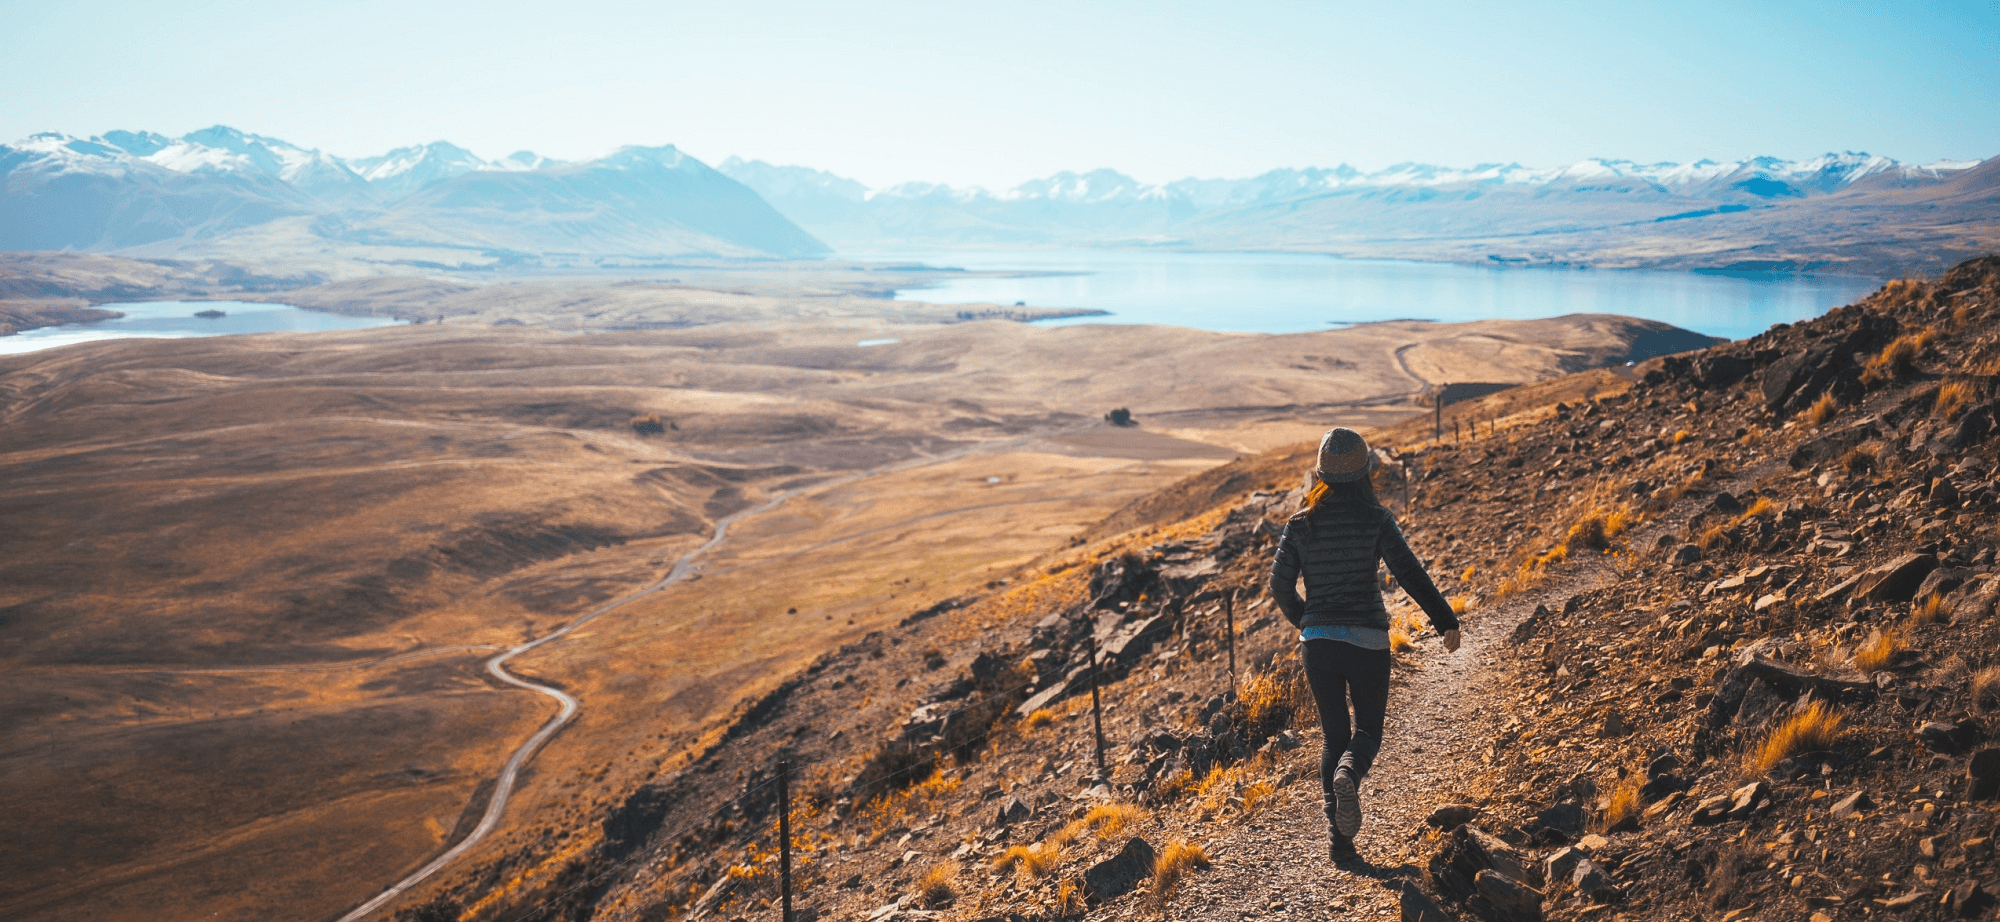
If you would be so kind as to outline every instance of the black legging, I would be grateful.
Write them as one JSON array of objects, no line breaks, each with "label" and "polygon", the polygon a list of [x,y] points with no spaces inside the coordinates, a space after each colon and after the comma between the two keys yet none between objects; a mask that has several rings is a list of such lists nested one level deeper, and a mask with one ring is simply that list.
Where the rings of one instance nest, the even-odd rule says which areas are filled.
[{"label": "black legging", "polygon": [[[1328,790],[1338,769],[1345,766],[1357,782],[1366,776],[1381,746],[1390,680],[1391,655],[1388,650],[1368,650],[1343,641],[1309,640],[1301,644],[1305,672],[1319,712],[1325,742],[1321,762],[1322,790]],[[1353,706],[1352,727],[1349,718],[1349,699]]]}]

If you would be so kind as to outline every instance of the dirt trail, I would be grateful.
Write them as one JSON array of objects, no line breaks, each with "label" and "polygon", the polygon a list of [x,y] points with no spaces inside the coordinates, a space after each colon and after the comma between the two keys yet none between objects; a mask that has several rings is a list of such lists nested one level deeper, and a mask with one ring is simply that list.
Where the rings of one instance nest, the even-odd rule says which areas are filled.
[{"label": "dirt trail", "polygon": [[[1482,792],[1465,790],[1459,783],[1480,773],[1480,755],[1508,718],[1508,702],[1498,698],[1486,677],[1506,668],[1516,653],[1507,636],[1542,603],[1558,610],[1567,598],[1615,581],[1614,558],[1576,559],[1562,576],[1507,600],[1476,610],[1465,620],[1462,650],[1450,655],[1434,635],[1419,643],[1419,654],[1405,659],[1394,675],[1383,749],[1361,792],[1366,821],[1356,843],[1363,860],[1333,865],[1327,858],[1328,841],[1318,781],[1319,732],[1311,729],[1287,762],[1283,791],[1269,811],[1240,824],[1222,825],[1208,846],[1215,868],[1189,880],[1168,909],[1168,918],[1215,919],[1395,915],[1403,879],[1418,879],[1423,872],[1409,857],[1431,811],[1442,804],[1475,800]],[[1685,497],[1663,516],[1628,533],[1631,547],[1649,546],[1662,534],[1679,534],[1708,496]],[[1769,463],[1721,484],[1723,490],[1758,481],[1781,465]]]}]

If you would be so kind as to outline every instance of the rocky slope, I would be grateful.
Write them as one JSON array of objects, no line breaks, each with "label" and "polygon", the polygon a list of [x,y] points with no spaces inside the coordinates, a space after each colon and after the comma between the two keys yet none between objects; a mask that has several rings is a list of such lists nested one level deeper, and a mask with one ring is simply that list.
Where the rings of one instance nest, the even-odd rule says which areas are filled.
[{"label": "rocky slope", "polygon": [[1443,587],[1468,607],[1468,649],[1447,656],[1402,601],[1390,741],[1374,778],[1360,862],[1329,865],[1317,806],[1317,726],[1283,627],[1260,591],[1273,535],[1297,502],[1310,446],[1234,461],[1114,517],[1124,527],[831,653],[606,811],[435,885],[399,911],[404,919],[723,919],[771,917],[779,900],[779,763],[788,763],[792,883],[802,916],[835,919],[1279,918],[1402,913],[1404,919],[1993,917],[1999,687],[1994,511],[2000,504],[2000,257],[1961,264],[1936,282],[1898,281],[1856,305],[1749,340],[1642,364],[1636,381],[1599,371],[1451,406],[1440,441],[1429,418],[1381,433],[1380,489]]}]

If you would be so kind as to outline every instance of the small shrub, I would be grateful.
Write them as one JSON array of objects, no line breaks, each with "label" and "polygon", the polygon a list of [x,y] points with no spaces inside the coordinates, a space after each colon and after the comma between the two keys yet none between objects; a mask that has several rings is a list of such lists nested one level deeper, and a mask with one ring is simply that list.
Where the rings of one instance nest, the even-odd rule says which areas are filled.
[{"label": "small shrub", "polygon": [[1579,549],[1604,550],[1625,531],[1629,524],[1628,516],[1622,511],[1592,510],[1571,526],[1564,542],[1567,550]]},{"label": "small shrub", "polygon": [[1786,759],[1801,753],[1826,750],[1838,742],[1844,720],[1824,702],[1813,701],[1787,719],[1749,751],[1745,766],[1751,776],[1761,776],[1766,774]]},{"label": "small shrub", "polygon": [[1934,415],[1948,421],[1956,419],[1966,408],[1976,401],[1978,395],[1973,385],[1967,382],[1955,382],[1944,384],[1936,394],[1933,409]]},{"label": "small shrub", "polygon": [[956,896],[955,883],[962,866],[957,862],[949,860],[929,868],[918,881],[917,890],[918,899],[926,906],[933,909],[948,905]]},{"label": "small shrub", "polygon": [[1972,701],[1974,709],[1987,713],[2000,712],[2000,667],[1988,667],[1980,670],[1972,676],[1971,683]]},{"label": "small shrub", "polygon": [[1850,449],[1839,458],[1839,463],[1842,468],[1851,474],[1863,474],[1873,470],[1876,460],[1875,454],[1860,445]]},{"label": "small shrub", "polygon": [[630,421],[631,428],[640,436],[661,434],[666,431],[665,424],[658,415],[649,413],[635,416]]},{"label": "small shrub", "polygon": [[1155,856],[1149,901],[1157,908],[1162,908],[1172,896],[1179,883],[1194,871],[1209,868],[1211,862],[1203,847],[1180,838],[1173,838]]},{"label": "small shrub", "polygon": [[1865,674],[1871,674],[1890,664],[1903,648],[1901,638],[1894,629],[1876,631],[1856,652],[1850,661],[1855,668]]},{"label": "small shrub", "polygon": [[1618,829],[1637,818],[1643,806],[1641,795],[1642,782],[1640,773],[1632,772],[1618,782],[1606,800],[1598,821],[1598,832],[1608,832]]},{"label": "small shrub", "polygon": [[1807,422],[1816,427],[1823,426],[1834,418],[1838,411],[1838,402],[1831,393],[1823,395],[1810,406],[1806,413]]}]

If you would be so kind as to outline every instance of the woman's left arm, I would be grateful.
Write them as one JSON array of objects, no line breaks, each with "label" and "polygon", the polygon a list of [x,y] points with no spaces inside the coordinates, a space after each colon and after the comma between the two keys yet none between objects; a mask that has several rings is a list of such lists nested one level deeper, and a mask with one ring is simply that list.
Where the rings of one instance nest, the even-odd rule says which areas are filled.
[{"label": "woman's left arm", "polygon": [[1460,624],[1450,605],[1438,590],[1422,564],[1410,549],[1393,516],[1385,512],[1386,518],[1378,540],[1378,552],[1402,588],[1426,613],[1435,628],[1441,633],[1459,630]]}]

